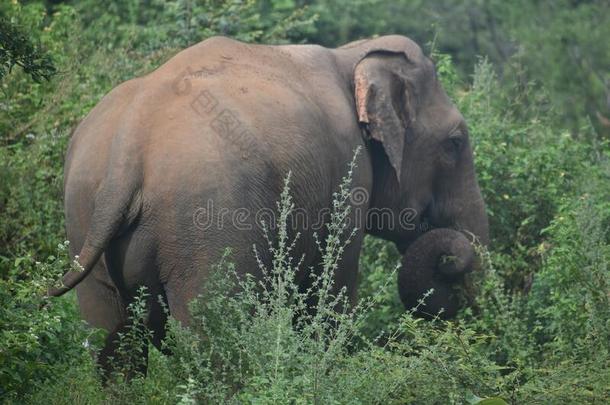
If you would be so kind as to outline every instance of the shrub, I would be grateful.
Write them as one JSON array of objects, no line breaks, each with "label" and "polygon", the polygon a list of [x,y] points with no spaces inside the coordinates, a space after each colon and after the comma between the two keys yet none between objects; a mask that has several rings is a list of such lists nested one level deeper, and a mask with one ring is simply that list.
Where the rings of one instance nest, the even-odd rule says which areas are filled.
[{"label": "shrub", "polygon": [[50,302],[42,297],[49,282],[68,268],[67,263],[66,244],[60,244],[57,249],[57,256],[51,256],[43,263],[36,262],[32,257],[21,257],[15,260],[11,273],[0,279],[0,397],[13,400],[19,398],[33,388],[53,381],[69,368],[81,364],[87,354],[83,344],[92,334],[86,331],[73,302],[67,299]]}]

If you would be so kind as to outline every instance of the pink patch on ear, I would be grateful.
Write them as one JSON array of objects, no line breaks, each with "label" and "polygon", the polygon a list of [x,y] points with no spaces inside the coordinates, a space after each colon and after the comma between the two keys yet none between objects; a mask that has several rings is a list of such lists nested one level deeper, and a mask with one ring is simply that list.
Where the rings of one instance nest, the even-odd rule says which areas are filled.
[{"label": "pink patch on ear", "polygon": [[369,85],[365,75],[359,72],[356,72],[354,82],[355,80],[355,93],[356,105],[358,116],[359,121],[363,123],[369,123],[369,119],[367,111],[367,104],[369,89]]}]

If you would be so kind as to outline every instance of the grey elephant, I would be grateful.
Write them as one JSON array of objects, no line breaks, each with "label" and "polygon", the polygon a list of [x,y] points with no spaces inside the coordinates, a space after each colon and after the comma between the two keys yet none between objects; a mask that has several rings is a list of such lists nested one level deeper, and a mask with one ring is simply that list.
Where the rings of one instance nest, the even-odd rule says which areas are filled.
[{"label": "grey elephant", "polygon": [[[352,200],[351,222],[360,224],[335,273],[335,288],[345,288],[352,302],[356,299],[358,260],[365,232],[394,242],[403,253],[422,232],[422,224],[468,231],[485,243],[488,236],[488,223],[475,172],[468,130],[463,117],[442,89],[433,65],[417,44],[403,36],[385,36],[356,42],[332,50],[316,45],[267,46],[247,44],[221,37],[210,38],[183,51],[146,76],[124,82],[104,97],[75,130],[66,156],[64,186],[66,228],[72,254],[77,256],[84,271],[65,274],[62,287],[49,292],[56,297],[75,287],[81,312],[87,323],[110,332],[100,359],[102,366],[113,353],[116,337],[128,323],[126,309],[139,287],[146,286],[150,294],[147,322],[157,346],[163,338],[166,315],[155,297],[163,296],[171,315],[186,325],[189,321],[188,305],[227,246],[234,247],[233,261],[239,271],[260,275],[251,245],[265,246],[264,232],[259,225],[261,216],[275,208],[287,173],[292,170],[291,190],[296,207],[309,219],[309,224],[300,223],[293,231],[301,234],[294,256],[304,255],[303,269],[319,269],[320,256],[312,235],[325,233],[313,223],[323,222],[355,148],[362,150],[353,174],[353,187],[365,197]],[[310,279],[304,271],[296,281],[305,289]]]}]

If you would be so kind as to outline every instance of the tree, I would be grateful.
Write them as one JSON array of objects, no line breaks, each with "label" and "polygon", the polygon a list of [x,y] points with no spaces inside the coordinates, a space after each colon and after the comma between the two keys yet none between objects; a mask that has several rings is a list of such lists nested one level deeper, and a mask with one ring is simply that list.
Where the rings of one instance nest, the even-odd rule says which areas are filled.
[{"label": "tree", "polygon": [[48,80],[56,73],[56,69],[50,56],[43,51],[40,46],[35,44],[33,40],[26,34],[24,29],[18,23],[15,18],[11,18],[8,7],[0,7],[0,82],[9,74],[15,65],[21,67],[25,73],[31,76],[34,81]]}]

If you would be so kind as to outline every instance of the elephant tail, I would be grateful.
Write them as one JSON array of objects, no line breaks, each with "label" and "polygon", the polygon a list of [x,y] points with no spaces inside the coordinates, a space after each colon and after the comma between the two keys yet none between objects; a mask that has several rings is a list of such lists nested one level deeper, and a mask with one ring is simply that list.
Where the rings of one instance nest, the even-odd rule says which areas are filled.
[{"label": "elephant tail", "polygon": [[75,287],[89,275],[113,238],[117,237],[121,232],[131,225],[140,213],[142,205],[141,187],[134,187],[133,183],[128,185],[106,178],[95,198],[95,205],[90,226],[79,254],[75,258],[75,263],[80,267],[80,271],[72,271],[65,274],[62,279],[62,286],[49,288],[46,296],[53,297],[61,296]]}]

